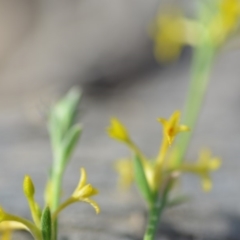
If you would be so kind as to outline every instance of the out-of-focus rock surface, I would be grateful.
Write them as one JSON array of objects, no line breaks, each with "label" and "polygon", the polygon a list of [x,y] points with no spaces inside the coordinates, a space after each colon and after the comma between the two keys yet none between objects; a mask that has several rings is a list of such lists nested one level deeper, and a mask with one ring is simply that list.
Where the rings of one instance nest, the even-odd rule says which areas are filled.
[{"label": "out-of-focus rock surface", "polygon": [[[60,215],[60,239],[75,240],[80,239],[141,239],[145,224],[144,204],[136,190],[124,193],[116,190],[117,177],[112,167],[115,159],[129,155],[125,147],[107,137],[105,130],[111,116],[118,116],[128,127],[134,139],[147,155],[153,156],[157,153],[161,134],[161,128],[155,119],[160,116],[167,117],[176,109],[182,108],[189,78],[189,63],[185,61],[144,73],[142,71],[152,57],[148,39],[146,35],[146,25],[156,11],[157,1],[119,1],[115,0],[89,1],[55,1],[1,0],[0,9],[9,9],[1,15],[0,29],[3,34],[0,56],[1,65],[0,74],[0,157],[1,161],[0,176],[0,204],[7,210],[26,217],[30,217],[26,201],[22,192],[22,180],[25,174],[31,175],[36,185],[36,199],[43,204],[42,195],[49,167],[52,159],[50,146],[45,125],[45,114],[53,100],[59,95],[61,90],[76,83],[98,79],[120,79],[117,85],[111,87],[107,86],[89,87],[85,92],[80,109],[84,130],[82,138],[64,179],[64,197],[68,196],[76,186],[79,176],[79,168],[83,166],[87,169],[89,181],[101,191],[95,199],[100,204],[102,212],[97,217],[89,204],[76,204]],[[196,159],[199,149],[206,146],[210,147],[214,154],[222,157],[223,163],[221,170],[213,174],[214,187],[212,192],[208,194],[201,193],[200,179],[189,175],[183,179],[181,187],[183,193],[193,196],[193,200],[180,207],[169,210],[164,214],[160,240],[174,239],[238,240],[240,235],[240,192],[239,185],[240,179],[239,168],[240,120],[239,101],[240,97],[239,66],[240,52],[231,52],[219,56],[213,69],[209,89],[196,132],[188,154],[189,159]],[[139,75],[125,78],[131,68]],[[26,239],[28,235],[17,233],[14,239]]]},{"label": "out-of-focus rock surface", "polygon": [[[0,32],[2,36],[1,41],[0,54],[1,70],[0,68],[1,89],[10,89],[14,93],[26,93],[26,85],[29,90],[36,92],[52,83],[79,81],[83,82],[92,81],[98,79],[108,79],[119,78],[122,73],[131,72],[136,72],[138,68],[144,67],[151,57],[150,52],[150,43],[148,35],[148,26],[158,9],[159,1],[155,0],[146,1],[92,0],[79,0],[71,1],[61,0],[57,1],[53,0],[0,0],[1,11],[5,12],[1,15]],[[7,91],[3,90],[3,94]]]}]

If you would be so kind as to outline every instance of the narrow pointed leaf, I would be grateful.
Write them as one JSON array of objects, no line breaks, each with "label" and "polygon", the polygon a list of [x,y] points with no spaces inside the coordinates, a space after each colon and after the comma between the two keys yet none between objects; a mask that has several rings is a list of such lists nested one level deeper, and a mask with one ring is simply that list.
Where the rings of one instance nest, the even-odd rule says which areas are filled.
[{"label": "narrow pointed leaf", "polygon": [[51,240],[52,231],[52,227],[51,214],[49,207],[46,207],[43,212],[42,214],[41,223],[41,228],[43,240]]},{"label": "narrow pointed leaf", "polygon": [[62,148],[64,152],[63,153],[63,164],[66,165],[72,154],[77,144],[82,131],[82,130],[81,126],[77,125],[75,125],[69,130],[66,136],[63,141],[63,145]]},{"label": "narrow pointed leaf", "polygon": [[134,172],[135,180],[140,191],[144,198],[149,204],[153,203],[153,193],[152,193],[147,181],[142,164],[139,156],[137,155],[135,155],[134,158]]},{"label": "narrow pointed leaf", "polygon": [[81,94],[79,90],[75,88],[71,90],[70,90],[65,97],[56,104],[52,109],[50,113],[49,120],[49,129],[52,140],[52,141],[55,145],[59,144],[62,139],[63,139],[70,128],[73,124],[77,113],[77,107],[79,103]]}]

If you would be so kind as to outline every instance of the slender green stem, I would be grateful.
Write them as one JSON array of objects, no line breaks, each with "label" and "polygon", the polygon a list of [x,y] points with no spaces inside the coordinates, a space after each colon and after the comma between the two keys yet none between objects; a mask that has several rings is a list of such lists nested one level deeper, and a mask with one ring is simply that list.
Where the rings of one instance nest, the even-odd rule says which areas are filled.
[{"label": "slender green stem", "polygon": [[205,95],[207,88],[209,77],[210,72],[215,55],[216,49],[210,42],[205,42],[197,47],[194,54],[193,60],[191,81],[187,98],[184,112],[182,122],[191,128],[191,132],[187,134],[182,134],[180,135],[176,145],[178,152],[178,163],[182,162],[192,136],[194,127],[195,127],[199,114]]},{"label": "slender green stem", "polygon": [[[59,151],[59,148],[53,146],[53,150],[54,158],[52,171],[51,180],[51,209],[53,212],[56,211],[59,206],[61,197],[62,185],[63,171],[62,162],[62,155],[63,155],[61,151]],[[56,218],[53,222],[53,236],[52,238],[53,240],[57,240],[58,223]]]},{"label": "slender green stem", "polygon": [[161,217],[162,213],[166,206],[168,199],[168,195],[173,183],[173,179],[170,179],[168,182],[161,198],[157,198],[154,204],[150,207],[148,223],[145,233],[144,238],[144,240],[153,240]]},{"label": "slender green stem", "polygon": [[55,212],[53,212],[52,216],[52,220],[58,219],[57,218],[58,214],[65,208],[71,204],[78,201],[79,200],[77,200],[72,197],[70,197],[70,198],[66,200],[66,201],[61,204]]},{"label": "slender green stem", "polygon": [[36,225],[36,226],[40,227],[40,219],[38,215],[38,212],[37,211],[35,202],[33,198],[29,198],[31,199],[28,199],[29,206],[32,216],[33,220]]}]

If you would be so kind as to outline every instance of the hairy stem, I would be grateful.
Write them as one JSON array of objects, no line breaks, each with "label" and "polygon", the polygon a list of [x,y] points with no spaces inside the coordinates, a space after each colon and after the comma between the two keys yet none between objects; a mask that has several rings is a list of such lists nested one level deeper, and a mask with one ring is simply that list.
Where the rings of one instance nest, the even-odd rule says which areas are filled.
[{"label": "hairy stem", "polygon": [[161,198],[156,199],[155,204],[154,204],[150,207],[148,223],[143,240],[153,240],[162,214],[165,207],[167,203],[168,199],[168,195],[173,183],[173,179],[170,179],[168,182],[164,191]]}]

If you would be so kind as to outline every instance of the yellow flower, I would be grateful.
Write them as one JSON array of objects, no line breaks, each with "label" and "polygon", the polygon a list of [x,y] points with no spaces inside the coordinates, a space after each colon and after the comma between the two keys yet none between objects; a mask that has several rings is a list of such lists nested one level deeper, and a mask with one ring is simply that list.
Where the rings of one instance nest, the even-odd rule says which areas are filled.
[{"label": "yellow flower", "polygon": [[100,209],[97,203],[91,199],[89,198],[92,196],[98,194],[98,190],[91,185],[86,183],[87,179],[87,175],[85,170],[86,169],[82,168],[80,170],[80,175],[81,175],[79,183],[72,195],[72,199],[73,198],[77,201],[81,201],[90,203],[94,208],[96,211],[96,213],[100,213]]},{"label": "yellow flower", "polygon": [[231,33],[234,32],[239,24],[240,10],[240,1],[238,0],[221,0],[216,7],[217,8],[217,12],[213,17],[212,21],[208,26],[214,42],[219,45],[220,44],[222,44]]},{"label": "yellow flower", "polygon": [[153,29],[153,38],[155,43],[154,46],[154,52],[155,56],[159,61],[163,62],[167,62],[176,59],[180,54],[182,47],[184,43],[185,33],[185,29],[183,20],[181,17],[172,15],[165,15],[159,14],[159,16],[157,17],[155,29]]},{"label": "yellow flower", "polygon": [[119,186],[123,188],[128,188],[132,183],[134,181],[134,177],[133,164],[131,159],[121,159],[117,161],[114,166],[116,170],[119,174]]},{"label": "yellow flower", "polygon": [[69,205],[79,201],[86,202],[90,204],[95,210],[97,214],[100,212],[100,209],[97,203],[89,197],[91,197],[99,192],[98,191],[98,190],[91,185],[86,183],[87,181],[87,176],[86,172],[84,168],[81,168],[80,171],[80,179],[78,184],[76,188],[70,198],[69,198],[58,207],[58,208],[53,214],[52,218],[55,219],[60,212]]},{"label": "yellow flower", "polygon": [[219,158],[215,157],[211,157],[211,153],[210,151],[205,149],[200,154],[198,162],[195,164],[187,163],[183,163],[183,164],[180,168],[181,170],[197,174],[202,178],[202,187],[204,191],[210,191],[212,188],[212,182],[210,176],[210,172],[213,171],[217,170],[220,166],[221,165],[221,161]]},{"label": "yellow flower", "polygon": [[157,16],[156,19],[150,28],[150,34],[153,39],[154,43],[154,54],[157,60],[161,62],[168,62],[174,60],[178,58],[181,52],[183,46],[186,45],[194,46],[198,43],[200,30],[201,30],[201,25],[195,21],[185,18],[182,13],[180,9],[173,9],[172,6],[170,12],[168,9],[160,11]]},{"label": "yellow flower", "polygon": [[111,121],[111,125],[107,128],[108,135],[113,138],[117,140],[122,141],[127,143],[131,140],[130,139],[127,129],[124,126],[118,119],[114,118],[113,118],[109,121]]},{"label": "yellow flower", "polygon": [[168,120],[167,120],[163,118],[158,118],[158,120],[163,126],[163,130],[164,136],[168,141],[169,144],[172,144],[176,135],[180,132],[189,131],[190,129],[185,125],[181,125],[179,124],[180,118],[180,111],[175,111]]},{"label": "yellow flower", "polygon": [[219,7],[220,9],[220,14],[222,17],[223,24],[226,30],[227,29],[231,30],[233,29],[237,26],[239,17],[240,15],[240,1],[238,0],[222,0]]}]

